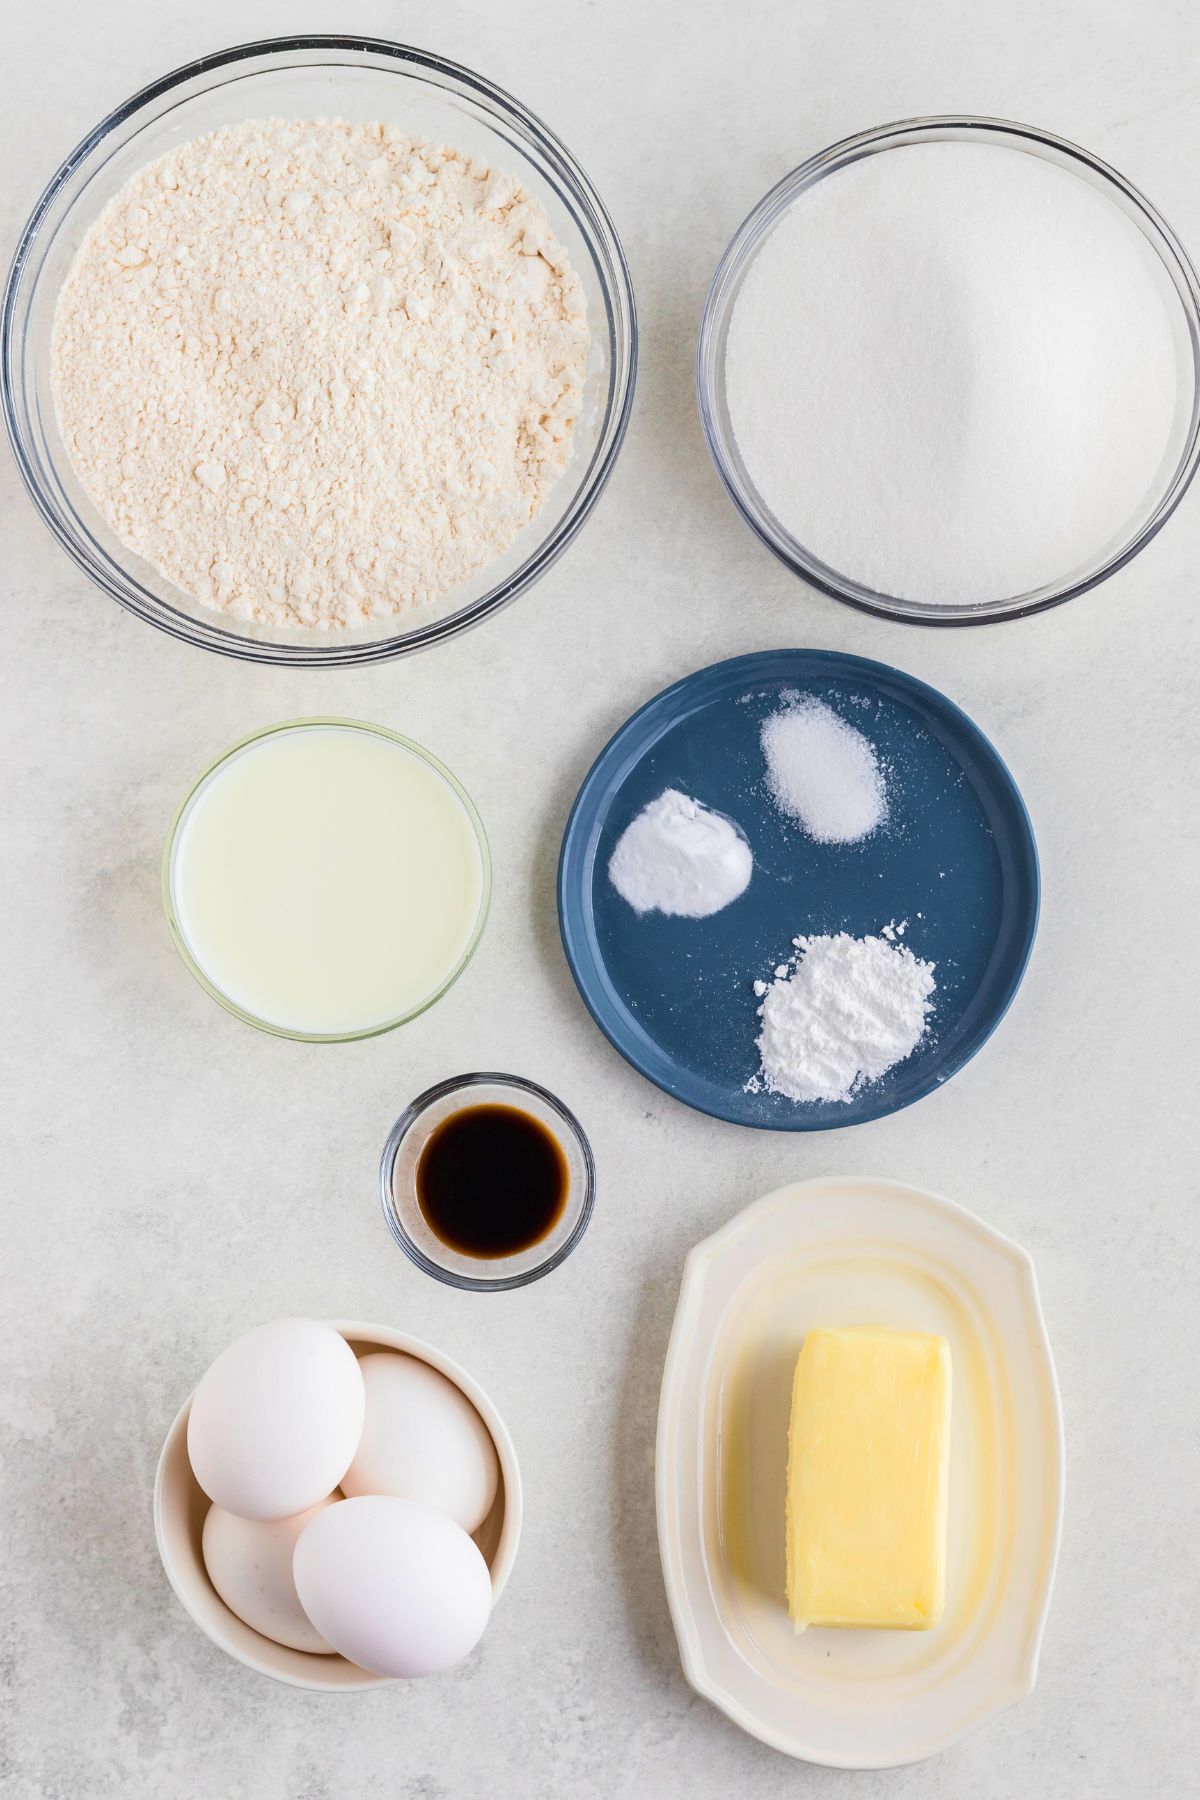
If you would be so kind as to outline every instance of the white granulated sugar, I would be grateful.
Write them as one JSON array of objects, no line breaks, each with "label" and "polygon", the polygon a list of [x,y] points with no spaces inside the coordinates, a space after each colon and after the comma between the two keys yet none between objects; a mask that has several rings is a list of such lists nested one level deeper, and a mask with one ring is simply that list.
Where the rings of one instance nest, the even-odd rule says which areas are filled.
[{"label": "white granulated sugar", "polygon": [[833,569],[883,593],[933,603],[982,603],[1027,593],[1088,563],[1140,516],[1173,444],[1177,392],[1186,346],[1182,309],[1150,247],[1131,220],[1081,178],[1034,155],[997,145],[946,143],[900,147],[858,160],[801,193],[756,255],[735,304],[728,338],[726,385],[733,430],[748,472],[767,505],[798,542]]},{"label": "white granulated sugar", "polygon": [[810,837],[821,843],[854,843],[874,832],[887,814],[885,786],[874,747],[864,734],[824,703],[808,696],[788,703],[765,720],[760,733],[769,790],[779,809],[798,822]]},{"label": "white granulated sugar", "polygon": [[638,914],[656,911],[692,919],[714,915],[742,894],[751,880],[753,860],[749,845],[731,821],[677,790],[668,789],[639,813],[619,838],[609,862],[609,876],[615,888]]},{"label": "white granulated sugar", "polygon": [[507,550],[565,467],[580,403],[588,337],[582,288],[543,211],[515,179],[451,148],[416,142],[389,125],[264,119],[217,130],[178,148],[130,178],[89,229],[59,298],[53,333],[53,384],[60,427],[84,488],[118,538],[194,597],[239,619],[331,629],[388,616],[441,596]]},{"label": "white granulated sugar", "polygon": [[877,1079],[912,1053],[924,1035],[935,989],[934,964],[914,956],[908,948],[878,936],[858,938],[844,933],[795,939],[798,955],[794,969],[766,985],[755,982],[755,992],[761,991],[760,1074],[751,1082],[798,1102],[847,1101],[863,1082]]}]

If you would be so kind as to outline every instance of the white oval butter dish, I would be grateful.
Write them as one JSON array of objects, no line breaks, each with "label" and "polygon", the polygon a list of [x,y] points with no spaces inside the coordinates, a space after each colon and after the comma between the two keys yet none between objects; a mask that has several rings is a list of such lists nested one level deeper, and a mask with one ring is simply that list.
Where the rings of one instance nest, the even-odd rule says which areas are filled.
[{"label": "white oval butter dish", "polygon": [[[689,1254],[666,1361],[658,1422],[656,1489],[659,1541],[667,1593],[685,1673],[691,1685],[752,1735],[793,1756],[834,1767],[879,1768],[917,1761],[948,1747],[1032,1689],[1053,1579],[1063,1511],[1064,1453],[1060,1401],[1031,1260],[1024,1251],[963,1208],[921,1190],[886,1180],[843,1178],[792,1184],[754,1203]],[[954,1367],[946,1611],[938,1627],[920,1632],[811,1629],[796,1635],[785,1607],[784,1530],[788,1420],[792,1374],[806,1331],[817,1325],[878,1325],[940,1333],[949,1341]]]}]

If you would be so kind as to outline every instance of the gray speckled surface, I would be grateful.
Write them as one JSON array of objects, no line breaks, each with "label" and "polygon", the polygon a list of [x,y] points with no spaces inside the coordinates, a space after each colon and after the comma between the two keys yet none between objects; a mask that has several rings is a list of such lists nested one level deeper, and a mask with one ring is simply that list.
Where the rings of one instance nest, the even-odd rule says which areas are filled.
[{"label": "gray speckled surface", "polygon": [[[53,546],[0,458],[3,529],[3,1243],[0,1414],[0,1792],[17,1800],[345,1800],[350,1797],[664,1796],[1126,1796],[1184,1791],[1197,1754],[1195,1101],[1198,496],[1136,564],[1087,601],[1009,628],[930,635],[865,619],[801,589],[740,526],[707,464],[691,396],[694,329],[706,280],[725,239],[761,190],[806,154],[860,126],[920,111],[978,109],[1043,123],[1109,157],[1200,245],[1200,26],[1189,8],[1008,0],[983,12],[943,0],[855,5],[427,4],[360,2],[355,24],[445,50],[508,85],[561,131],[596,179],[625,235],[643,315],[643,376],[627,450],[594,521],[542,585],[486,629],[414,663],[330,676],[254,670],[179,647],[96,595]],[[1026,1244],[1036,1257],[1068,1420],[1068,1522],[1037,1692],[969,1742],[920,1769],[851,1778],[794,1764],[742,1735],[682,1682],[653,1540],[652,1452],[658,1382],[684,1250],[756,1194],[795,1176],[855,1170],[901,1177],[959,1198]],[[1043,849],[1046,909],[1029,977],[1003,1030],[945,1090],[890,1121],[807,1140],[741,1133],[680,1110],[611,1054],[578,1004],[558,948],[551,892],[557,841],[576,784],[609,731],[661,685],[716,657],[785,642],[842,648],[890,660],[948,690],[996,740],[1024,788]],[[251,1322],[293,1310],[391,1321],[438,1341],[488,1385],[517,1438],[527,1485],[527,1530],[514,1578],[479,1654],[449,1679],[348,1699],[292,1692],[246,1674],[190,1626],[157,1565],[148,1504],[157,1448],[182,1395],[220,1346]],[[303,711],[360,713],[416,735],[456,768],[486,817],[498,869],[495,909],[477,962],[442,1005],[398,1035],[342,1049],[304,1048],[254,1035],[205,999],[172,952],[157,902],[160,843],[177,794],[213,751],[262,722]],[[420,1086],[469,1065],[511,1067],[558,1088],[592,1133],[602,1182],[593,1231],[569,1265],[527,1292],[476,1299],[425,1282],[389,1246],[376,1210],[374,1163],[391,1118]],[[109,107],[168,66],[237,38],[346,24],[342,7],[217,0],[201,11],[97,0],[87,8],[21,8],[8,23],[0,210],[8,244],[55,160]]]}]

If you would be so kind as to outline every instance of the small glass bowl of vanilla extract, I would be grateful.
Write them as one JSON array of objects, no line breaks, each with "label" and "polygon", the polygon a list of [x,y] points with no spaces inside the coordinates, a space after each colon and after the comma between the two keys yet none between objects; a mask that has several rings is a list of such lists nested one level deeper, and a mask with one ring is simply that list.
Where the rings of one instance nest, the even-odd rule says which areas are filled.
[{"label": "small glass bowl of vanilla extract", "polygon": [[393,1238],[417,1266],[436,1279],[466,1290],[499,1291],[528,1284],[555,1269],[579,1243],[591,1218],[595,1192],[595,1164],[587,1136],[570,1110],[550,1091],[518,1076],[480,1071],[455,1077],[425,1091],[405,1109],[391,1130],[380,1164],[382,1211]]}]

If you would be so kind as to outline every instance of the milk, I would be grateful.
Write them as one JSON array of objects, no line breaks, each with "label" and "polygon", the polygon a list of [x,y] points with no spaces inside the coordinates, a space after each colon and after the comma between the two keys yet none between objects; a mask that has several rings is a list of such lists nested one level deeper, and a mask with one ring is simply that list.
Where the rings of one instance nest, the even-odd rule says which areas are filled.
[{"label": "milk", "polygon": [[236,1007],[272,1028],[303,1035],[338,1036],[370,1032],[418,1011],[448,983],[473,946],[485,900],[485,858],[472,816],[449,780],[414,750],[367,727],[321,723],[288,727],[255,740],[223,761],[197,786],[176,829],[169,878],[175,923],[186,952],[209,983]]}]

